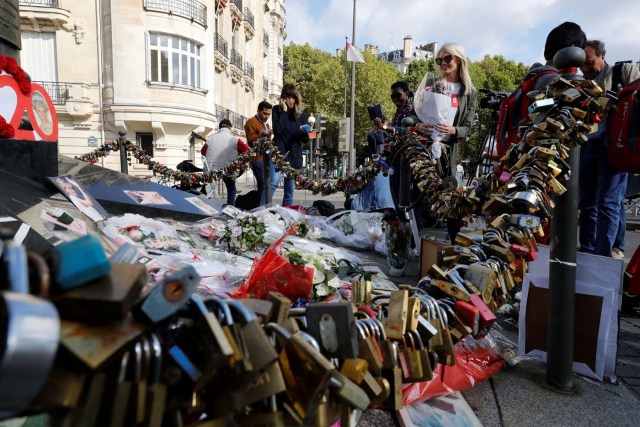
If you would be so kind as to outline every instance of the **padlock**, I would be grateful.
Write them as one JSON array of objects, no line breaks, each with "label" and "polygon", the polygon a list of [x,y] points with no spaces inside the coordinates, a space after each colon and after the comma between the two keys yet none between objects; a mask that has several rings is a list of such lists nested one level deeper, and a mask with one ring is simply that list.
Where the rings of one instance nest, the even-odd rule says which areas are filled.
[{"label": "padlock", "polygon": [[474,338],[478,336],[479,332],[479,323],[480,319],[479,315],[479,311],[476,307],[471,304],[467,302],[461,301],[456,301],[454,309],[457,314],[462,320],[465,324],[471,328],[471,333]]},{"label": "padlock", "polygon": [[268,322],[274,322],[280,324],[284,324],[285,320],[289,318],[289,312],[291,304],[291,300],[279,292],[271,291],[268,295],[267,299],[273,304],[273,308],[271,316]]},{"label": "padlock", "polygon": [[355,323],[355,319],[352,306],[350,302],[327,303],[309,303],[306,308],[306,316],[308,327],[307,331],[317,340],[321,347],[323,354],[329,358],[338,358],[345,359],[357,357],[359,348]]},{"label": "padlock", "polygon": [[11,240],[0,240],[0,290],[5,290],[20,294],[28,294],[30,290],[29,287],[29,275],[27,251],[22,245],[17,244]]},{"label": "padlock", "polygon": [[246,298],[238,300],[239,301],[258,316],[259,322],[260,324],[264,324],[269,322],[273,308],[273,304],[271,301],[252,298]]},{"label": "padlock", "polygon": [[58,314],[54,306],[49,302],[30,295],[7,292],[0,292],[0,339],[5,341],[0,348],[0,420],[17,414],[26,407],[40,391],[48,378],[56,356],[60,334],[60,327]]},{"label": "padlock", "polygon": [[147,274],[144,266],[137,264],[113,264],[109,274],[82,286],[71,290],[63,294],[51,297],[62,318],[84,322],[115,322],[124,320],[130,312],[147,280]]},{"label": "padlock", "polygon": [[60,292],[65,292],[104,277],[111,271],[111,266],[99,238],[96,234],[89,234],[72,241],[66,242],[54,247],[51,253],[51,267],[53,274],[53,283],[55,288]]},{"label": "padlock", "polygon": [[289,334],[281,325],[271,323],[264,326],[266,330],[279,336],[284,342],[279,359],[288,397],[294,410],[300,419],[309,420],[314,418],[324,394],[329,387],[335,367],[321,354],[313,349],[301,336]]},{"label": "padlock", "polygon": [[[491,300],[493,292],[497,283],[497,273],[487,265],[483,265],[479,263],[475,263],[468,267],[465,273],[465,279],[472,283],[481,293],[481,299],[487,303]],[[470,294],[470,299],[474,295]]]},{"label": "padlock", "polygon": [[331,389],[344,401],[352,407],[357,409],[364,410],[369,406],[370,400],[366,393],[357,385],[339,371],[335,370],[332,373],[330,384]]},{"label": "padlock", "polygon": [[496,317],[494,313],[484,302],[479,296],[475,295],[471,295],[470,303],[479,310],[479,332],[477,336],[479,338],[486,336],[486,335],[496,320]]},{"label": "padlock", "polygon": [[149,369],[150,376],[147,391],[146,419],[149,427],[161,427],[166,404],[167,392],[167,387],[162,381],[161,377],[162,371],[162,361],[163,357],[161,343],[156,335],[153,333],[149,339],[150,343],[152,357]]},{"label": "padlock", "polygon": [[408,291],[399,290],[397,291],[391,291],[388,307],[387,316],[381,319],[385,329],[386,336],[395,339],[400,339],[406,331],[406,327],[408,314]]},{"label": "padlock", "polygon": [[240,332],[245,343],[248,354],[246,355],[250,360],[253,372],[257,374],[262,370],[266,369],[278,359],[278,355],[271,343],[266,333],[258,322],[255,314],[241,303],[237,300],[230,299],[226,301],[232,312],[238,316],[234,320],[240,323]]},{"label": "padlock", "polygon": [[136,312],[144,320],[151,323],[158,323],[173,314],[185,304],[194,292],[201,278],[193,266],[187,265],[177,272],[164,278],[153,287],[153,288],[139,304],[136,308]]}]

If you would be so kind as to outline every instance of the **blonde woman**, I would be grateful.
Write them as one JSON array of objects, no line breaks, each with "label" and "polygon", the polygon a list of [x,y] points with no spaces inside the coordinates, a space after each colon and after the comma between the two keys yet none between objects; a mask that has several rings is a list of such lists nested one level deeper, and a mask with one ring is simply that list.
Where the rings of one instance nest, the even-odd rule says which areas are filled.
[{"label": "blonde woman", "polygon": [[[449,165],[445,171],[445,175],[451,176],[457,162],[456,143],[463,140],[469,136],[477,104],[477,92],[471,80],[468,62],[463,47],[456,43],[445,43],[437,53],[435,61],[440,71],[440,75],[435,82],[427,83],[431,86],[438,85],[446,86],[447,93],[452,97],[457,99],[457,111],[452,125],[442,124],[436,124],[435,127],[439,134],[444,136],[442,141],[450,145]],[[433,126],[420,123],[416,126],[420,132],[430,133]]]},{"label": "blonde woman", "polygon": [[[289,162],[293,169],[302,169],[302,145],[308,143],[309,139],[310,126],[307,123],[307,116],[302,110],[302,101],[300,93],[296,86],[292,84],[284,84],[281,94],[279,104],[273,107],[272,114],[273,133],[275,144],[280,152]],[[293,198],[295,187],[294,179],[290,178],[284,178],[284,196],[282,206],[289,206],[293,204]],[[276,172],[272,164],[271,172],[272,180],[272,191],[275,192],[282,172]]]}]

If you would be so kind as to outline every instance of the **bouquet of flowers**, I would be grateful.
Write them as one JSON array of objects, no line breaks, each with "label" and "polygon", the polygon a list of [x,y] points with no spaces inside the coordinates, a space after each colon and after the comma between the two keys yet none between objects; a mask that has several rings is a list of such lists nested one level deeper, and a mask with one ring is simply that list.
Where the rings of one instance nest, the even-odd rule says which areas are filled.
[{"label": "bouquet of flowers", "polygon": [[386,232],[385,237],[387,248],[387,258],[390,270],[390,275],[395,276],[401,276],[404,272],[407,263],[410,237],[410,229],[407,225],[402,223],[396,218],[386,219]]},{"label": "bouquet of flowers", "polygon": [[326,297],[335,294],[339,288],[343,287],[343,283],[334,271],[332,265],[325,260],[321,258],[314,257],[307,254],[294,250],[290,250],[285,256],[292,265],[300,265],[314,269],[313,276],[313,300],[322,300]]},{"label": "bouquet of flowers", "polygon": [[[457,109],[457,96],[452,96],[452,90],[449,84],[443,79],[435,80],[431,74],[427,72],[418,88],[414,100],[414,106],[416,113],[421,121],[428,125],[433,125],[431,139],[436,143],[441,141],[442,137],[435,128],[435,125],[440,124],[452,125],[454,120]],[[433,159],[439,158],[441,153],[439,144],[433,144],[435,147],[431,150]]]},{"label": "bouquet of flowers", "polygon": [[219,231],[219,238],[218,243],[221,249],[236,254],[243,252],[254,250],[259,244],[263,243],[263,238],[266,232],[266,227],[262,220],[252,215],[244,214],[228,221],[223,229]]}]

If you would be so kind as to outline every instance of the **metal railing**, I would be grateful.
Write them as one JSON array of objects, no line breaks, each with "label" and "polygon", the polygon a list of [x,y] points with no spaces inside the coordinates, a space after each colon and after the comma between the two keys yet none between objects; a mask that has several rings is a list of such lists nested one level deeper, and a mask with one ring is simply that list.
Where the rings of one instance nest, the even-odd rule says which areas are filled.
[{"label": "metal railing", "polygon": [[216,116],[219,121],[223,119],[229,119],[232,123],[233,127],[239,130],[244,129],[244,125],[247,119],[243,116],[217,104],[215,106],[216,112]]},{"label": "metal railing", "polygon": [[28,6],[42,7],[46,7],[59,8],[59,1],[57,0],[19,0],[19,5]]},{"label": "metal railing", "polygon": [[263,43],[265,48],[268,48],[269,46],[269,35],[267,31],[265,29],[263,32]]},{"label": "metal railing", "polygon": [[255,28],[254,21],[254,16],[253,14],[248,7],[245,7],[244,10],[244,20],[248,22],[251,26],[251,27]]},{"label": "metal railing", "polygon": [[244,74],[244,75],[250,77],[253,81],[254,79],[254,68],[250,63],[245,61]]},{"label": "metal railing", "polygon": [[33,81],[42,86],[49,95],[54,105],[64,105],[69,98],[69,90],[71,85],[67,83],[63,83],[47,81]]},{"label": "metal railing", "polygon": [[214,39],[214,46],[215,50],[221,53],[225,58],[229,58],[228,51],[228,44],[226,40],[218,33],[216,33]]},{"label": "metal railing", "polygon": [[263,90],[264,92],[268,92],[269,88],[269,79],[267,77],[263,76]]},{"label": "metal railing", "polygon": [[243,59],[239,52],[234,49],[231,49],[231,56],[230,60],[231,64],[237,66],[241,71],[243,68]]},{"label": "metal railing", "polygon": [[206,28],[207,26],[207,9],[205,5],[195,0],[143,0],[143,6],[144,10],[166,13],[190,19],[193,22],[200,24]]},{"label": "metal railing", "polygon": [[239,11],[243,11],[243,5],[242,0],[230,0],[230,3],[235,4]]}]

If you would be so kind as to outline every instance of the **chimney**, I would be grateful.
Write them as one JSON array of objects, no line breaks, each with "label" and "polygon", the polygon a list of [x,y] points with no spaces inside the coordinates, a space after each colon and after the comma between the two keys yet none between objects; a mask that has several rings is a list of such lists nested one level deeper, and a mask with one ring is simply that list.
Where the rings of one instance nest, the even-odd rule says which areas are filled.
[{"label": "chimney", "polygon": [[412,38],[410,35],[406,35],[404,39],[404,57],[405,59],[413,57],[412,56]]}]

